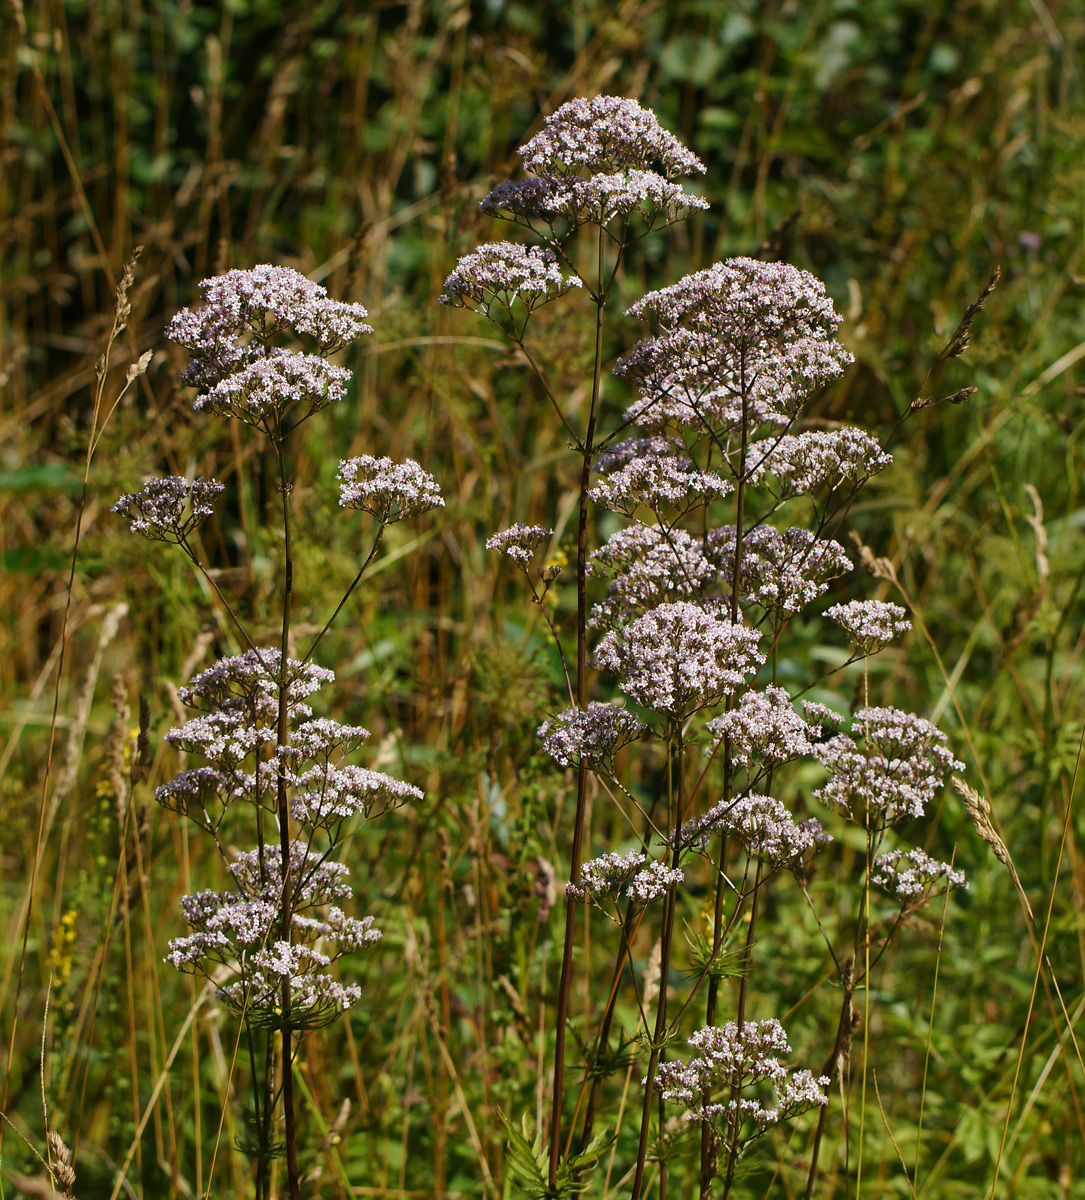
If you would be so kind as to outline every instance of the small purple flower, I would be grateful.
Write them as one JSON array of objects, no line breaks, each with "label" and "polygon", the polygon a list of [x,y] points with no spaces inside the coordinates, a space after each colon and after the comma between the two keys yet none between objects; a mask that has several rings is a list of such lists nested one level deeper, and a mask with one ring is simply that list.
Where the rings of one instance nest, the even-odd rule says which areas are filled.
[{"label": "small purple flower", "polygon": [[224,490],[224,485],[214,479],[197,478],[190,483],[183,477],[157,477],[146,480],[140,492],[122,495],[110,510],[129,519],[131,531],[153,540],[180,544],[185,541],[191,532],[213,514],[213,499]]},{"label": "small purple flower", "polygon": [[594,769],[608,771],[612,769],[614,754],[643,735],[647,727],[632,714],[616,705],[591,702],[586,710],[567,710],[541,724],[537,735],[543,739],[543,749],[561,766],[570,767],[581,763]]}]

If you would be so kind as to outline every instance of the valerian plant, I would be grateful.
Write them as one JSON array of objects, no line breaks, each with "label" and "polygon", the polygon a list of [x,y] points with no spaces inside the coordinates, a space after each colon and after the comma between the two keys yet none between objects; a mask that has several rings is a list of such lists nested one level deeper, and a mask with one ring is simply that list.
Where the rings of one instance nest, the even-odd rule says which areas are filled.
[{"label": "valerian plant", "polygon": [[[804,415],[812,397],[843,374],[853,358],[836,337],[841,320],[819,279],[789,264],[742,257],[720,262],[643,297],[625,312],[652,330],[619,358],[612,373],[636,390],[621,416],[604,399],[604,325],[631,244],[707,205],[675,180],[704,172],[703,164],[634,100],[603,96],[563,104],[520,150],[526,174],[492,189],[481,210],[523,229],[533,242],[498,241],[463,256],[446,281],[442,300],[489,318],[511,339],[535,373],[578,461],[579,495],[575,553],[576,618],[570,647],[552,598],[558,570],[534,563],[555,532],[545,525],[514,525],[489,541],[524,573],[565,665],[571,707],[549,715],[539,728],[542,748],[576,780],[563,953],[553,1015],[553,1083],[545,1180],[541,1142],[529,1145],[526,1126],[512,1141],[517,1174],[534,1196],[582,1192],[595,1160],[617,1001],[634,955],[651,949],[647,986],[634,997],[641,1025],[640,1101],[618,1106],[618,1118],[635,1108],[639,1121],[625,1176],[632,1200],[639,1200],[653,1175],[661,1198],[681,1129],[699,1128],[699,1189],[706,1198],[719,1178],[729,1198],[741,1158],[773,1127],[818,1111],[807,1154],[807,1196],[812,1195],[831,1090],[848,1063],[855,987],[868,978],[890,937],[921,904],[964,882],[962,872],[917,850],[883,849],[889,830],[924,817],[956,762],[942,733],[921,717],[865,701],[850,717],[805,695],[828,678],[797,683],[780,669],[793,619],[810,619],[833,582],[854,568],[834,534],[862,486],[892,463],[886,444],[862,428],[813,428]],[[776,1017],[752,1012],[752,973],[775,966],[756,938],[768,891],[789,886],[814,910],[843,993],[837,1038],[824,1073],[788,1067],[791,1041]],[[566,1042],[578,915],[596,909],[617,925],[613,973],[601,983],[591,1030],[577,1036],[587,1058],[574,1112],[567,1103]],[[595,340],[587,406],[566,406],[551,380],[545,346],[531,342],[532,316],[544,304],[574,302],[589,304]],[[855,822],[865,848],[857,878],[840,879],[833,921],[822,922],[808,887],[814,855],[831,855],[833,840],[815,812],[801,812],[794,768],[817,763],[827,778],[813,796],[827,822]],[[904,607],[877,599],[829,606],[827,639],[847,637],[842,666],[861,663],[910,629]],[[637,834],[630,845],[594,850],[587,800],[593,775]],[[690,885],[709,892],[706,926],[689,937],[688,987],[677,988],[679,898]],[[596,508],[625,520],[600,546],[590,544]],[[626,703],[593,699],[593,670],[615,679]],[[629,756],[643,752],[651,794],[627,785]],[[871,885],[887,890],[894,905],[884,919],[872,913]],[[671,1048],[693,1026],[690,1057],[678,1057]]]},{"label": "valerian plant", "polygon": [[[291,435],[303,421],[346,396],[351,373],[328,358],[371,330],[363,307],[331,300],[323,289],[292,269],[263,265],[203,281],[203,306],[177,314],[166,333],[192,356],[180,379],[198,390],[194,410],[235,419],[262,436],[275,465],[284,551],[278,644],[262,646],[237,615],[201,559],[193,536],[224,487],[213,479],[153,478],[114,506],[141,536],[176,544],[206,577],[232,621],[239,648],[195,676],[178,694],[194,717],[165,736],[172,747],[196,761],[156,790],[159,804],[188,818],[211,838],[226,867],[229,887],[184,896],[180,905],[190,932],[171,941],[167,958],[174,967],[212,981],[219,997],[240,1019],[251,1068],[254,1136],[242,1147],[256,1158],[256,1200],[271,1195],[270,1158],[285,1154],[291,1200],[301,1200],[292,1067],[302,1033],[331,1023],[362,997],[359,984],[341,978],[336,963],[380,940],[372,915],[351,916],[340,906],[352,898],[348,867],[337,857],[355,826],[423,796],[417,787],[350,761],[370,733],[315,714],[309,698],[335,680],[333,671],[315,664],[314,656],[329,627],[376,557],[386,525],[443,505],[437,483],[418,464],[365,455],[339,463],[340,506],[365,513],[374,525],[371,549],[334,611],[300,658],[291,656],[295,524],[292,508]],[[229,848],[244,836],[254,839],[254,848],[237,852]]]}]

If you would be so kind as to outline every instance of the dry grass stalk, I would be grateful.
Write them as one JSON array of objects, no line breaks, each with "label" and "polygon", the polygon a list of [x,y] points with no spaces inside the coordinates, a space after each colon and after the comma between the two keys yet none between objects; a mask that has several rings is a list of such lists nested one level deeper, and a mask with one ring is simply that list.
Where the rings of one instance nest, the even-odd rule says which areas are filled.
[{"label": "dry grass stalk", "polygon": [[980,837],[990,845],[996,857],[1008,869],[1012,881],[1031,920],[1035,923],[1035,916],[1022,883],[1019,877],[1007,847],[994,826],[991,814],[991,806],[987,800],[960,777],[952,776],[952,784],[959,795]]}]

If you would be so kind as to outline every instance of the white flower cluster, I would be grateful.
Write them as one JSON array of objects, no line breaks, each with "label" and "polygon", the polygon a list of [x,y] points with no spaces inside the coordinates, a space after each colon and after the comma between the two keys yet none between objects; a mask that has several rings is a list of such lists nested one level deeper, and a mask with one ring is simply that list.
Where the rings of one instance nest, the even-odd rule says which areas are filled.
[{"label": "white flower cluster", "polygon": [[[684,400],[726,390],[746,404],[750,398],[790,417],[812,391],[839,375],[853,358],[834,338],[840,320],[820,281],[808,273],[788,265],[737,257],[686,277],[670,287],[650,293],[629,309],[629,315],[657,320],[662,332],[640,342],[618,362],[615,372],[636,382],[648,403],[677,394]],[[702,424],[718,436],[707,411]]]},{"label": "white flower cluster", "polygon": [[193,363],[182,373],[182,381],[204,390],[265,356],[274,339],[289,333],[314,339],[322,359],[374,330],[365,323],[366,311],[361,305],[342,303],[329,299],[324,288],[292,269],[263,264],[249,270],[235,270],[200,282],[204,303],[198,310],[183,309],[169,324],[165,335],[192,353]]},{"label": "white flower cluster", "polygon": [[718,571],[705,554],[701,542],[682,529],[666,529],[659,526],[632,525],[616,531],[605,544],[589,556],[588,571],[594,575],[613,575],[605,599],[595,604],[589,613],[588,624],[596,628],[631,620],[666,602],[693,599],[703,593],[716,578]]},{"label": "white flower cluster", "polygon": [[387,775],[350,764],[334,766],[329,763],[323,763],[296,774],[287,774],[293,790],[291,814],[296,821],[313,828],[330,827],[358,814],[368,818],[383,814],[411,800],[422,800],[423,794],[419,788]]},{"label": "white flower cluster", "polygon": [[[343,879],[347,868],[326,862],[299,841],[290,846],[289,884],[292,892],[291,941],[282,938],[281,893],[283,885],[280,848],[267,846],[262,856],[255,851],[240,855],[230,867],[239,891],[228,893],[205,891],[182,897],[181,908],[192,933],[170,941],[167,961],[180,970],[209,977],[224,966],[236,977],[219,987],[219,997],[257,1023],[307,1029],[329,1022],[361,997],[358,985],[340,983],[327,969],[342,956],[365,948],[381,939],[371,917],[352,919],[336,906],[328,906],[331,899],[351,895]],[[290,1015],[281,1012],[283,982],[290,982]],[[310,915],[319,907],[321,916]]]},{"label": "white flower cluster", "polygon": [[646,861],[646,855],[642,852],[632,850],[624,853],[609,852],[583,863],[580,868],[578,881],[566,883],[566,893],[583,901],[597,901],[607,898],[616,899],[622,888],[638,871]]},{"label": "white flower cluster", "polygon": [[[222,967],[231,968],[236,978],[221,988],[223,998],[253,1021],[304,1029],[331,1020],[361,995],[356,985],[343,985],[325,970],[338,958],[378,939],[369,917],[356,921],[331,904],[350,895],[345,866],[327,857],[337,843],[343,822],[359,816],[371,818],[423,795],[416,786],[344,761],[345,756],[370,737],[367,729],[313,716],[304,699],[335,676],[314,664],[282,659],[279,650],[259,649],[228,657],[195,676],[178,694],[198,715],[165,736],[170,745],[205,758],[209,765],[184,770],[155,792],[161,805],[185,815],[216,836],[229,807],[240,800],[277,814],[280,788],[285,786],[291,817],[305,828],[305,840],[291,843],[285,881],[280,846],[271,844],[236,855],[230,867],[237,890],[232,893],[201,892],[181,901],[191,932],[171,942],[168,960],[178,968],[210,977]],[[293,727],[288,740],[280,744],[277,718],[282,690],[288,694],[287,715]],[[289,984],[289,1010],[282,1013],[283,983]],[[316,837],[322,836],[330,850],[318,850]]]},{"label": "white flower cluster", "polygon": [[[790,1053],[790,1045],[780,1022],[773,1019],[757,1022],[729,1023],[722,1028],[709,1026],[692,1035],[688,1042],[698,1053],[687,1060],[675,1060],[661,1064],[656,1078],[664,1099],[687,1105],[686,1120],[716,1127],[731,1138],[749,1121],[754,1125],[747,1142],[781,1121],[791,1119],[812,1107],[827,1104],[828,1076],[815,1078],[809,1070],[790,1070],[783,1061]],[[764,1102],[760,1086],[768,1082],[777,1099],[774,1105]],[[723,1102],[704,1100],[715,1092],[729,1097]],[[735,1089],[739,1094],[737,1101],[730,1098]],[[743,1096],[742,1092],[748,1089],[756,1094]]]},{"label": "white flower cluster", "polygon": [[632,219],[642,220],[648,229],[670,224],[690,210],[709,207],[702,198],[685,192],[672,178],[703,173],[704,165],[635,100],[610,96],[570,100],[547,118],[543,129],[519,149],[528,175],[519,180],[499,183],[480,203],[481,211],[534,228],[538,222],[551,228],[559,218],[572,228],[590,222],[605,226],[617,220],[627,225]]},{"label": "white flower cluster", "polygon": [[967,887],[965,873],[947,863],[933,859],[919,848],[907,852],[893,851],[879,856],[875,861],[872,880],[896,896],[902,905],[929,899],[937,888]]},{"label": "white flower cluster", "polygon": [[668,381],[664,387],[643,391],[640,399],[626,410],[625,420],[648,431],[687,427],[696,432],[711,430],[723,441],[745,428],[750,435],[763,427],[780,430],[790,424],[790,418],[776,409],[766,400],[750,395],[743,397],[728,376],[728,382],[716,385],[708,384],[687,387],[678,381]]},{"label": "white flower cluster", "polygon": [[686,823],[676,835],[675,840],[679,845],[703,849],[712,835],[722,832],[732,833],[743,843],[751,859],[759,860],[773,869],[800,869],[806,854],[832,840],[815,819],[798,824],[783,804],[774,798],[754,793],[749,793],[732,800],[721,802],[704,814]]},{"label": "white flower cluster", "polygon": [[518,299],[529,311],[583,284],[575,275],[564,275],[557,265],[555,251],[504,241],[481,246],[458,260],[456,267],[445,280],[440,302],[490,315],[495,303],[509,309]]},{"label": "white flower cluster", "polygon": [[391,458],[365,455],[340,461],[338,475],[341,482],[340,506],[365,511],[386,525],[445,506],[436,479],[410,458],[396,464]]},{"label": "white flower cluster", "polygon": [[785,435],[750,444],[747,450],[747,474],[750,481],[763,484],[781,499],[810,494],[825,484],[832,490],[846,481],[862,481],[891,465],[892,456],[882,451],[876,439],[860,429],[848,427],[836,430],[805,432],[798,435]]},{"label": "white flower cluster", "polygon": [[[798,526],[791,526],[781,531],[769,525],[761,525],[746,531],[742,540],[739,569],[739,593],[741,597],[766,609],[786,614],[796,613],[824,593],[830,581],[850,570],[853,565],[841,546],[833,540],[816,538],[814,534]],[[733,527],[725,527],[709,533],[709,553],[724,580],[731,584],[734,574],[735,550],[735,532]]]},{"label": "white flower cluster", "polygon": [[683,872],[678,868],[671,868],[660,862],[654,861],[646,868],[635,875],[628,886],[627,896],[634,901],[646,904],[663,897],[683,879]]},{"label": "white flower cluster", "polygon": [[[292,702],[297,703],[336,679],[334,671],[288,658],[284,669],[280,649],[268,647],[250,650],[220,659],[177,690],[179,697],[186,706],[208,712],[223,710],[261,713],[268,716],[277,714],[280,687],[286,688]],[[307,706],[299,704],[288,712],[291,717],[312,715]]]},{"label": "white flower cluster", "polygon": [[746,765],[753,756],[769,765],[777,765],[812,753],[812,739],[820,735],[820,727],[813,727],[795,711],[789,694],[779,686],[770,685],[762,691],[752,690],[745,692],[736,707],[707,722],[706,728],[716,742],[729,738],[732,764]]},{"label": "white flower cluster", "polygon": [[268,355],[246,365],[220,379],[193,402],[194,410],[235,417],[250,425],[259,426],[274,420],[290,404],[306,405],[310,414],[343,399],[351,374],[350,370],[332,365],[319,356],[274,349]]},{"label": "white flower cluster", "polygon": [[526,572],[536,551],[553,536],[554,530],[540,526],[532,526],[518,523],[505,530],[493,534],[486,542],[486,549],[506,554],[522,570]]},{"label": "white flower cluster", "polygon": [[604,899],[616,900],[625,887],[627,897],[638,903],[647,904],[662,897],[682,880],[683,874],[680,869],[667,867],[664,863],[654,861],[644,865],[647,861],[646,855],[639,851],[629,851],[624,853],[610,852],[582,864],[578,882],[566,883],[566,894],[583,901],[597,904]]},{"label": "white flower cluster", "polygon": [[661,127],[655,115],[632,99],[602,95],[589,99],[574,99],[564,104],[544,121],[544,129],[518,149],[526,168],[536,174],[566,176],[584,171],[610,173],[659,165],[667,177],[704,173],[705,165],[675,137]]},{"label": "white flower cluster", "polygon": [[519,181],[499,183],[480,203],[481,211],[531,226],[540,221],[550,227],[559,217],[573,227],[589,222],[605,226],[617,219],[626,222],[636,216],[650,228],[672,223],[689,210],[708,208],[707,202],[672,182],[673,177],[704,173],[704,164],[659,124],[655,116],[633,100],[610,96],[570,100],[545,120],[544,129],[519,149],[528,175]]},{"label": "white flower cluster", "polygon": [[911,629],[911,622],[906,618],[906,609],[893,603],[873,600],[859,600],[832,606],[824,614],[843,628],[853,645],[867,655],[874,653]]},{"label": "white flower cluster", "polygon": [[638,508],[644,506],[657,514],[671,510],[686,513],[706,502],[729,494],[734,486],[714,472],[697,470],[692,461],[684,452],[683,443],[671,438],[654,437],[643,439],[632,439],[615,445],[599,457],[597,468],[606,475],[605,481],[590,489],[588,494],[591,499],[615,511],[631,517]]}]

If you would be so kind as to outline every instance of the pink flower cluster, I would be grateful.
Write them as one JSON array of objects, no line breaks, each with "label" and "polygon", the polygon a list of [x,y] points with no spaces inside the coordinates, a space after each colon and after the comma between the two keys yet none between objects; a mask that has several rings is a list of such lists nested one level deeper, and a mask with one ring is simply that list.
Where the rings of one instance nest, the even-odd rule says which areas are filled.
[{"label": "pink flower cluster", "polygon": [[519,149],[529,175],[520,180],[500,183],[481,201],[481,211],[532,226],[537,220],[550,227],[560,217],[572,228],[588,222],[606,226],[616,220],[627,222],[636,215],[650,228],[672,223],[689,210],[709,207],[702,198],[685,192],[672,179],[705,172],[703,163],[660,125],[654,114],[633,100],[606,95],[566,102],[545,120],[544,128]]},{"label": "pink flower cluster", "polygon": [[834,338],[840,320],[821,282],[808,273],[786,264],[736,258],[688,276],[672,286],[649,294],[629,309],[629,315],[657,320],[661,332],[640,342],[618,362],[615,372],[636,382],[649,406],[675,396],[694,408],[702,396],[714,398],[701,419],[705,428],[719,435],[711,421],[722,391],[746,405],[752,400],[790,418],[812,391],[838,376],[853,358]]},{"label": "pink flower cluster", "polygon": [[204,390],[267,356],[270,347],[285,334],[301,335],[314,341],[321,357],[326,357],[373,330],[365,321],[367,311],[360,305],[337,302],[328,298],[326,290],[292,269],[263,264],[248,270],[235,270],[200,282],[204,305],[196,310],[182,309],[167,326],[166,336],[186,348],[194,360],[182,374],[182,381]]},{"label": "pink flower cluster", "polygon": [[567,767],[583,763],[597,770],[609,771],[613,764],[613,757],[621,749],[643,735],[647,727],[632,714],[617,705],[591,702],[585,710],[567,710],[542,723],[538,730],[538,736],[543,739],[543,749],[560,765]]},{"label": "pink flower cluster", "polygon": [[[171,940],[166,961],[180,970],[210,978],[224,968],[232,977],[219,985],[218,996],[257,1024],[279,1025],[288,1021],[290,1028],[311,1028],[330,1022],[359,999],[362,991],[356,984],[342,984],[329,969],[337,959],[372,945],[381,938],[370,917],[352,919],[330,901],[351,896],[351,888],[343,881],[347,871],[341,864],[323,862],[321,856],[299,841],[291,844],[287,883],[293,897],[291,941],[281,937],[282,854],[276,845],[238,855],[231,865],[237,892],[204,891],[182,897],[181,908],[191,931],[187,936]],[[291,983],[291,1013],[286,1017],[280,1012],[283,981]]]},{"label": "pink flower cluster", "polygon": [[716,615],[693,603],[681,602],[659,605],[620,630],[606,633],[595,651],[595,665],[620,675],[620,688],[640,705],[679,720],[736,692],[761,666],[765,657],[756,649],[761,634],[755,629]]},{"label": "pink flower cluster", "polygon": [[862,708],[854,714],[851,734],[840,733],[815,748],[815,755],[830,777],[813,796],[845,816],[871,824],[893,825],[922,815],[942,786],[948,771],[964,769],[947,748],[947,736],[927,720],[891,707]]},{"label": "pink flower cluster", "polygon": [[[807,1070],[792,1071],[784,1064],[791,1048],[784,1029],[776,1019],[727,1024],[723,1028],[708,1026],[691,1036],[688,1042],[698,1053],[686,1060],[675,1060],[661,1064],[656,1078],[664,1099],[687,1105],[686,1119],[695,1123],[715,1126],[732,1139],[748,1121],[754,1127],[745,1142],[751,1141],[777,1123],[794,1118],[810,1108],[827,1104],[828,1076],[815,1077]],[[776,1097],[776,1104],[767,1103],[762,1092],[763,1084],[769,1084]],[[704,1096],[716,1093],[726,1096],[727,1100],[705,1102]],[[738,1100],[730,1098],[733,1091],[738,1090]]]},{"label": "pink flower cluster", "polygon": [[932,896],[937,888],[967,887],[964,872],[946,863],[933,859],[919,848],[907,852],[893,851],[879,856],[875,861],[872,880],[897,897],[902,906],[924,901]]}]

